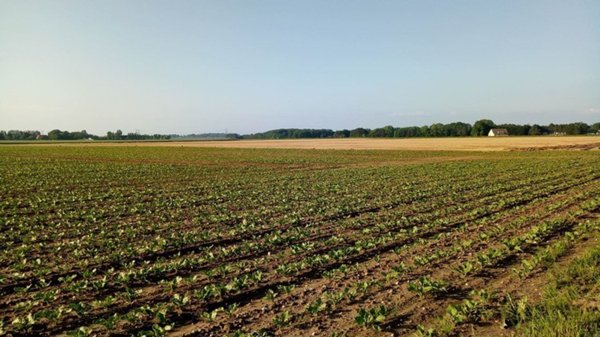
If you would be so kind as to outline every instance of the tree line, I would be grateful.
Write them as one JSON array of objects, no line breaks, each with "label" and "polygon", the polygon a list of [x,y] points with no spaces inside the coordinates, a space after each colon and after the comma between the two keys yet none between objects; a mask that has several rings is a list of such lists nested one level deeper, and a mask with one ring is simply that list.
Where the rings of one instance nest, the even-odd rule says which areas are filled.
[{"label": "tree line", "polygon": [[461,122],[455,122],[447,124],[437,123],[427,126],[394,127],[390,125],[374,129],[362,128],[338,130],[324,129],[279,129],[241,136],[245,139],[283,139],[306,138],[353,138],[366,137],[383,138],[432,137],[454,137],[477,136],[487,136],[491,128],[502,128],[507,129],[509,135],[519,136],[534,135],[562,134],[567,135],[582,135],[592,133],[598,133],[600,129],[600,122],[590,125],[581,122],[564,124],[534,125],[504,124],[495,124],[492,120],[482,119],[472,124]]},{"label": "tree line", "polygon": [[33,140],[149,140],[153,139],[160,140],[170,139],[170,135],[152,134],[153,135],[134,133],[130,133],[124,134],[121,130],[111,131],[107,132],[106,136],[98,136],[93,134],[89,134],[86,130],[69,132],[71,131],[64,131],[57,129],[55,129],[50,131],[45,135],[36,130],[18,130],[0,131],[0,140],[9,140],[13,141],[22,140],[28,141]]},{"label": "tree line", "polygon": [[217,133],[181,136],[177,135],[148,134],[130,133],[125,134],[120,130],[110,131],[104,136],[99,136],[87,133],[86,130],[72,132],[55,129],[44,135],[39,131],[31,130],[20,130],[0,131],[0,140],[151,140],[186,139],[202,138],[221,139],[289,139],[312,138],[358,138],[362,137],[385,138],[432,137],[451,137],[486,136],[491,128],[505,128],[511,136],[542,135],[556,134],[565,135],[580,135],[600,133],[600,122],[591,125],[581,122],[562,124],[534,125],[524,124],[495,124],[491,119],[481,119],[472,124],[461,122],[455,122],[447,124],[438,123],[422,126],[394,127],[390,125],[375,129],[361,128],[337,130],[325,129],[303,129],[293,128],[272,130],[260,133],[241,135],[234,133]]}]

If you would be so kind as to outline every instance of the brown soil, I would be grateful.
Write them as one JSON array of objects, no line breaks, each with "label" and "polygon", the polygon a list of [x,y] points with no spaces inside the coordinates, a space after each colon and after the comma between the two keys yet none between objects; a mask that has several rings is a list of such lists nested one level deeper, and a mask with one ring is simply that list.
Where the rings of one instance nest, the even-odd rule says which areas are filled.
[{"label": "brown soil", "polygon": [[[463,280],[453,293],[446,297],[421,299],[407,291],[403,284],[421,275],[432,275],[438,279],[448,279],[456,276],[451,273],[451,267],[469,258],[478,251],[489,247],[486,243],[468,251],[458,257],[452,257],[450,262],[443,260],[411,272],[408,278],[393,285],[378,289],[375,293],[349,303],[344,303],[334,312],[303,320],[293,322],[291,327],[280,331],[287,336],[323,335],[328,336],[335,331],[347,332],[348,336],[365,335],[390,335],[390,330],[396,330],[396,334],[404,335],[415,329],[415,322],[424,322],[441,314],[449,304],[463,297],[469,289],[475,289],[494,284],[500,289],[511,275],[510,268],[524,256],[517,257],[512,263],[495,267],[492,271],[493,275],[473,276]],[[232,322],[200,322],[182,326],[173,332],[173,336],[215,336],[223,334],[230,328],[238,326],[259,328],[271,325],[272,310],[287,309],[297,317],[305,317],[304,307],[326,291],[335,291],[378,275],[381,270],[397,264],[402,261],[410,261],[412,256],[432,252],[436,249],[448,247],[453,243],[469,239],[476,239],[476,235],[485,228],[479,227],[464,233],[448,231],[444,233],[453,234],[442,240],[434,241],[427,245],[417,246],[397,255],[389,249],[381,252],[381,260],[376,262],[371,259],[362,262],[359,270],[344,277],[344,280],[332,280],[321,278],[316,278],[302,281],[291,295],[272,303],[260,298],[250,301],[241,308]],[[355,326],[353,319],[359,307],[372,307],[380,303],[392,303],[400,306],[400,312],[387,328],[388,333],[377,333]],[[520,214],[535,214],[544,204],[531,207],[525,206],[496,224],[514,219]],[[502,238],[517,235],[529,227],[525,227],[516,232],[510,231],[504,233],[495,242]],[[529,226],[555,214],[551,212],[544,216],[526,223]],[[567,212],[572,207],[565,207],[561,213]],[[563,199],[566,195],[560,195],[557,200]]]}]

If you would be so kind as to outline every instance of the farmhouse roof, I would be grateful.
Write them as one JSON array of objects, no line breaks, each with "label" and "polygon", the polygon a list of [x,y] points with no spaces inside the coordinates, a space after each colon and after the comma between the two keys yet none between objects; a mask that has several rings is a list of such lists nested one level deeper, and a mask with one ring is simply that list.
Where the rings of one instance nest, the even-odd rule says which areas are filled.
[{"label": "farmhouse roof", "polygon": [[504,128],[494,128],[490,130],[493,134],[498,135],[508,135],[508,130]]}]

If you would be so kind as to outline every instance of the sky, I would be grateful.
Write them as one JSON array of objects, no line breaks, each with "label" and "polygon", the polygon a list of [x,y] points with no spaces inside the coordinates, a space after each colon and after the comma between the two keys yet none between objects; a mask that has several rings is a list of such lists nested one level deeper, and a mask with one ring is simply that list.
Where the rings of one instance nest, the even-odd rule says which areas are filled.
[{"label": "sky", "polygon": [[0,130],[18,129],[87,131],[101,135],[116,129],[146,133],[258,132],[276,128],[343,128],[422,125],[457,121],[472,122],[485,117],[499,123],[600,122],[600,1],[505,0],[493,1],[432,1],[234,0],[193,1],[111,0],[0,0]]}]

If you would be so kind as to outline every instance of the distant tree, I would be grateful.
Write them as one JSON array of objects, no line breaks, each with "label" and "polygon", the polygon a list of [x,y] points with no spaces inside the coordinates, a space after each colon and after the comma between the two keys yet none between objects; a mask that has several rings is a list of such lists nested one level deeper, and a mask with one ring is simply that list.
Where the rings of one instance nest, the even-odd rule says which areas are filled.
[{"label": "distant tree", "polygon": [[369,132],[368,136],[371,137],[381,138],[386,137],[393,137],[394,135],[395,130],[393,126],[387,125],[387,126],[380,128],[374,129]]},{"label": "distant tree", "polygon": [[600,132],[600,122],[596,123],[595,123],[590,126],[589,132],[593,133],[597,133]]},{"label": "distant tree", "polygon": [[243,138],[252,139],[275,139],[316,138],[326,138],[334,136],[334,131],[327,129],[275,129],[277,130],[272,130],[261,133],[257,133],[243,136]]},{"label": "distant tree", "polygon": [[[85,130],[71,132],[54,129],[49,132],[47,136],[41,135],[41,131],[26,131],[20,130],[0,131],[0,140],[34,140],[38,139],[53,140],[69,140],[98,139],[122,139],[126,137],[133,139],[170,139],[170,135],[162,135],[158,134],[152,135],[141,134],[135,133],[128,136],[123,136],[121,131],[116,132],[107,132],[106,137],[99,137],[89,133]],[[235,134],[231,134],[237,137],[240,135]]]},{"label": "distant tree", "polygon": [[471,135],[476,136],[487,136],[487,135],[491,129],[495,127],[495,126],[494,122],[488,119],[483,119],[476,122],[475,122],[473,126],[471,131]]},{"label": "distant tree", "polygon": [[369,130],[364,128],[357,128],[350,131],[350,137],[365,137],[369,134]]},{"label": "distant tree", "polygon": [[55,129],[48,132],[48,139],[51,140],[57,140],[61,139],[62,135],[62,131],[58,130],[59,129]]},{"label": "distant tree", "polygon": [[444,126],[446,130],[445,133],[448,136],[469,136],[471,133],[472,127],[470,124],[461,122],[455,122],[453,123],[447,124]]},{"label": "distant tree", "polygon": [[389,125],[388,125],[383,128],[385,132],[385,137],[393,137],[395,132],[395,128],[393,126]]},{"label": "distant tree", "polygon": [[587,124],[582,122],[578,122],[576,123],[567,124],[566,127],[566,133],[570,135],[578,135],[587,134],[590,128],[591,127]]},{"label": "distant tree", "polygon": [[90,136],[85,129],[81,131],[77,132],[72,132],[71,135],[71,139],[79,140],[83,139],[87,139],[91,137]]},{"label": "distant tree", "polygon": [[333,137],[338,138],[346,138],[350,137],[350,131],[345,129],[343,130],[339,130],[335,131]]},{"label": "distant tree", "polygon": [[5,133],[5,140],[36,140],[39,135],[42,134],[38,131],[28,130],[21,131],[23,130],[9,130],[9,131]]},{"label": "distant tree", "polygon": [[435,123],[435,124],[430,125],[429,130],[429,135],[433,137],[442,137],[446,136],[446,130],[443,124],[439,123]]},{"label": "distant tree", "polygon": [[377,128],[369,131],[368,137],[375,138],[380,138],[385,137],[385,130],[382,128]]},{"label": "distant tree", "polygon": [[402,128],[396,128],[394,132],[394,137],[417,137],[421,135],[419,127],[404,127]]},{"label": "distant tree", "polygon": [[507,129],[509,135],[528,135],[530,127],[529,125],[525,125],[507,124],[500,124],[495,127]]},{"label": "distant tree", "polygon": [[587,124],[582,122],[575,122],[577,123],[561,124],[549,124],[546,128],[548,133],[562,133],[570,135],[577,135],[586,134],[590,131],[591,127]]},{"label": "distant tree", "polygon": [[77,140],[86,139],[95,136],[88,134],[86,130],[72,132],[66,131],[62,131],[58,129],[54,129],[49,132],[47,136],[49,140]]},{"label": "distant tree", "polygon": [[543,130],[541,126],[536,124],[535,124],[530,127],[528,135],[541,135],[543,134]]}]

